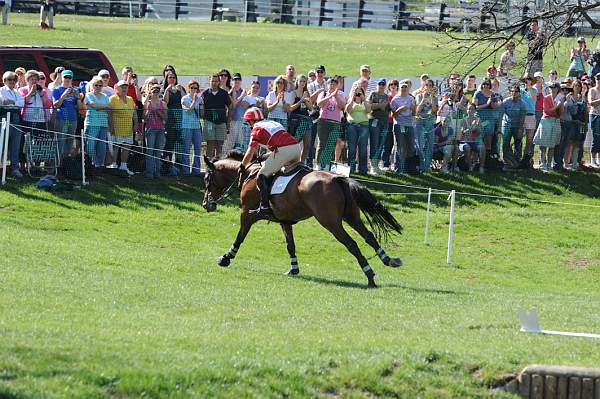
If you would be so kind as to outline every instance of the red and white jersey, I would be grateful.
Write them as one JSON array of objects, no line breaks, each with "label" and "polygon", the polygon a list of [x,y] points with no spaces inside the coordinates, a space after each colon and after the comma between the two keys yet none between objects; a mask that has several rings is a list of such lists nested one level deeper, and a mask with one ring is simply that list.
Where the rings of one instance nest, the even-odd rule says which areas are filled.
[{"label": "red and white jersey", "polygon": [[269,148],[269,150],[274,151],[278,148],[294,144],[297,144],[296,139],[289,133],[285,129],[280,123],[269,120],[264,120],[255,123],[251,133],[251,140],[249,146],[254,147],[261,145]]}]

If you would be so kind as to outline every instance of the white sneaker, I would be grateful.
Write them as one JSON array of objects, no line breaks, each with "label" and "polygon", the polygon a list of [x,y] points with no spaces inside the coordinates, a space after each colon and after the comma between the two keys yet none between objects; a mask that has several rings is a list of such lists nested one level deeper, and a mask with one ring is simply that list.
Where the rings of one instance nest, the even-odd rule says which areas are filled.
[{"label": "white sneaker", "polygon": [[111,165],[106,168],[114,169],[117,169],[118,167],[119,166],[115,163],[112,163]]},{"label": "white sneaker", "polygon": [[378,169],[375,167],[371,167],[370,170],[370,174],[373,175],[377,175],[378,173]]},{"label": "white sneaker", "polygon": [[448,173],[449,171],[448,167],[447,165],[443,165],[441,168],[441,173]]},{"label": "white sneaker", "polygon": [[135,173],[129,170],[127,164],[125,163],[121,163],[119,170],[121,170],[126,171],[129,176],[131,176],[135,174]]}]

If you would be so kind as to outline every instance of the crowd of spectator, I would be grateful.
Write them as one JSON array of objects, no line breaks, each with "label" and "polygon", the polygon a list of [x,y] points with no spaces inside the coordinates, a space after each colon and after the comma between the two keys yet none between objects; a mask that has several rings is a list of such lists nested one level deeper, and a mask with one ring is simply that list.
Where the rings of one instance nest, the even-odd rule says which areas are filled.
[{"label": "crowd of spectator", "polygon": [[[441,84],[422,74],[418,88],[409,80],[372,79],[370,65],[359,67],[360,77],[345,94],[343,76],[328,75],[324,65],[318,65],[305,75],[297,73],[293,65],[287,65],[283,74],[274,80],[265,99],[260,94],[260,81],[242,88],[242,76],[224,69],[210,76],[208,87],[202,88],[198,81],[192,79],[185,87],[180,84],[174,67],[166,64],[161,77],[151,77],[140,83],[132,67],[124,67],[120,81],[111,87],[109,70],[101,70],[88,82],[73,86],[73,72],[59,67],[47,78],[42,72],[20,69],[4,73],[0,90],[0,112],[12,114],[9,135],[9,157],[12,175],[20,178],[27,159],[23,152],[24,133],[35,137],[55,135],[60,157],[72,156],[82,151],[81,134],[83,130],[85,152],[97,168],[118,168],[130,175],[135,174],[128,167],[129,149],[136,147],[145,152],[145,174],[148,179],[162,176],[200,174],[202,151],[210,157],[218,157],[234,148],[246,150],[249,140],[249,129],[242,117],[245,110],[253,105],[262,108],[267,117],[282,124],[302,145],[302,161],[318,170],[327,169],[331,162],[347,163],[354,174],[378,174],[387,171],[402,173],[477,171],[482,174],[494,169],[514,170],[534,168],[535,147],[539,147],[539,171],[600,168],[600,71],[587,76],[581,67],[600,51],[588,52],[582,37],[571,53],[573,61],[566,78],[560,80],[553,69],[547,79],[539,69],[541,64],[530,66],[531,74],[521,79],[507,79],[515,65],[513,42],[508,45],[499,69],[491,64],[482,80],[473,74],[463,78],[453,71]],[[593,139],[589,157],[584,156],[584,142],[589,129]]]}]

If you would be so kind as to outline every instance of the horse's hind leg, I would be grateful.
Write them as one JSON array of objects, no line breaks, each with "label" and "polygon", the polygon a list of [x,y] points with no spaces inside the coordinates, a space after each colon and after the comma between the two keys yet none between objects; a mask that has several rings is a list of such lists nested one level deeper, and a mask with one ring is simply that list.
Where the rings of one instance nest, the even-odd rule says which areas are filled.
[{"label": "horse's hind leg", "polygon": [[374,281],[375,274],[367,260],[362,254],[357,244],[344,229],[341,221],[333,223],[325,223],[317,217],[320,223],[334,235],[338,241],[345,245],[349,252],[354,255],[368,280],[368,287],[373,288],[377,287]]},{"label": "horse's hind leg", "polygon": [[292,276],[299,274],[299,269],[295,251],[295,243],[294,241],[292,225],[285,223],[280,223],[286,240],[287,248],[288,253],[290,257],[291,267],[287,274],[287,275]]},{"label": "horse's hind leg", "polygon": [[240,217],[240,228],[234,242],[228,251],[222,256],[218,260],[219,266],[225,267],[229,266],[231,260],[235,258],[238,250],[248,233],[255,219],[252,215],[249,215],[247,211],[243,211]]},{"label": "horse's hind leg", "polygon": [[367,229],[360,216],[360,213],[357,208],[356,211],[344,216],[344,220],[356,231],[360,234],[360,235],[374,250],[385,266],[398,267],[402,266],[402,261],[398,258],[390,258],[384,250],[383,250],[372,232]]}]

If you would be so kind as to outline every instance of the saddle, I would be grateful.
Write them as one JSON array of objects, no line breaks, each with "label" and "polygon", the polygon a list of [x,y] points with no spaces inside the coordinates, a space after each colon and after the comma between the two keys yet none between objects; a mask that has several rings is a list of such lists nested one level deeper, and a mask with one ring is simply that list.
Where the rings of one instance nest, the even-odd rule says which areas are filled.
[{"label": "saddle", "polygon": [[271,195],[282,194],[285,190],[290,181],[297,175],[300,174],[304,175],[312,172],[312,169],[307,166],[301,162],[297,162],[289,165],[286,165],[278,172],[269,179],[269,190]]}]

